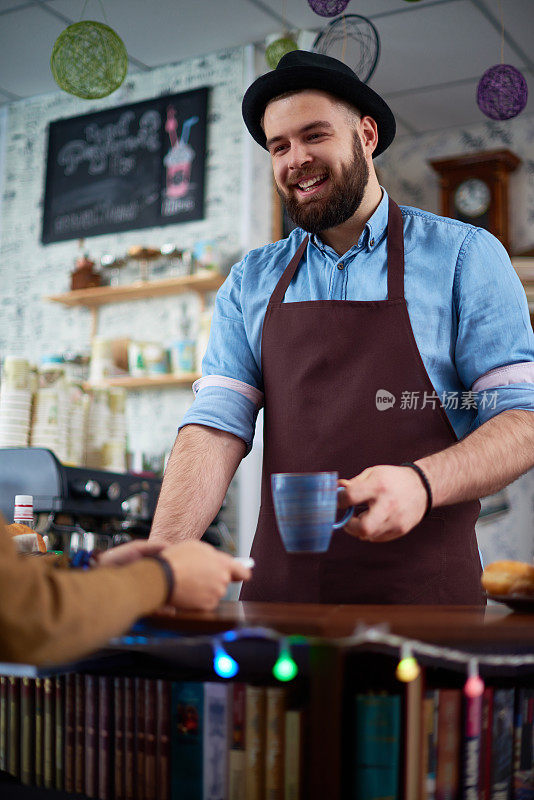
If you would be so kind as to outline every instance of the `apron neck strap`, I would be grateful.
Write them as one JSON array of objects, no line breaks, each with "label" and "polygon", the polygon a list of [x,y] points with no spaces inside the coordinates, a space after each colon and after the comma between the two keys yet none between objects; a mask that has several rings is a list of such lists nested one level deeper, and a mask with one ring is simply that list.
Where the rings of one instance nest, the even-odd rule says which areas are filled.
[{"label": "apron neck strap", "polygon": [[309,236],[306,236],[295,253],[281,277],[270,299],[270,304],[282,304],[286,292],[301,260],[307,246],[309,240]]},{"label": "apron neck strap", "polygon": [[399,206],[389,197],[387,235],[387,270],[388,292],[388,300],[404,299],[404,248],[403,225],[402,215]]},{"label": "apron neck strap", "polygon": [[[387,264],[388,300],[404,299],[404,243],[402,214],[397,204],[389,197],[387,235]],[[306,236],[295,253],[281,277],[270,299],[270,304],[281,304],[288,288],[295,274],[309,241],[309,236]]]}]

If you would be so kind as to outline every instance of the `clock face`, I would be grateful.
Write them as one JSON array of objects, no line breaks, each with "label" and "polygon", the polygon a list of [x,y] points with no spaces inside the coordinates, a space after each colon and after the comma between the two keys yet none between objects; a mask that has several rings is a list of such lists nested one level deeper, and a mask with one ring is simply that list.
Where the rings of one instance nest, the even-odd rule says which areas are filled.
[{"label": "clock face", "polygon": [[462,215],[469,218],[476,218],[484,214],[489,209],[491,198],[491,193],[487,184],[479,178],[471,178],[462,182],[457,188],[454,195],[454,202],[455,206]]}]

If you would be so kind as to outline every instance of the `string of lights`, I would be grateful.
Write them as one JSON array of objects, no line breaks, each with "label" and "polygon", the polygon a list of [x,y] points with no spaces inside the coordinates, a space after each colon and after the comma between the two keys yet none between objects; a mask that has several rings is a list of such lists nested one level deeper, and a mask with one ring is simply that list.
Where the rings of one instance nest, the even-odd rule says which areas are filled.
[{"label": "string of lights", "polygon": [[[351,636],[332,639],[312,637],[285,635],[268,628],[240,628],[213,635],[186,637],[179,637],[180,646],[210,646],[213,651],[213,667],[216,674],[223,679],[233,678],[239,671],[239,663],[227,650],[228,644],[250,638],[276,642],[278,646],[278,656],[272,668],[272,674],[278,681],[287,682],[294,680],[298,674],[298,667],[292,655],[292,647],[306,643],[311,645],[328,644],[346,649],[366,649],[379,646],[400,656],[395,675],[400,682],[408,683],[417,679],[421,671],[417,657],[447,665],[457,669],[465,668],[467,676],[463,692],[470,697],[478,697],[484,692],[484,682],[480,676],[479,669],[484,667],[515,668],[534,666],[534,654],[511,655],[505,654],[474,654],[466,650],[436,645],[390,633],[385,625],[369,626],[360,622]],[[115,641],[128,645],[145,645],[151,641],[151,636],[129,636]]]}]

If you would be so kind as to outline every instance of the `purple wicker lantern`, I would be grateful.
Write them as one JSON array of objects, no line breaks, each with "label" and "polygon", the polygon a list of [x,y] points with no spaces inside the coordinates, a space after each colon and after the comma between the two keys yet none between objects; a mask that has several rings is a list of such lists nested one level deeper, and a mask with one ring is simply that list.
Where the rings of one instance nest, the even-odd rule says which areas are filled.
[{"label": "purple wicker lantern", "polygon": [[528,89],[526,81],[521,72],[511,65],[499,64],[488,69],[481,78],[477,88],[477,103],[482,112],[488,117],[495,120],[506,120],[517,116],[526,106],[528,95]]},{"label": "purple wicker lantern", "polygon": [[343,13],[348,4],[349,0],[308,0],[308,2],[313,11],[319,15],[325,17],[334,17]]}]

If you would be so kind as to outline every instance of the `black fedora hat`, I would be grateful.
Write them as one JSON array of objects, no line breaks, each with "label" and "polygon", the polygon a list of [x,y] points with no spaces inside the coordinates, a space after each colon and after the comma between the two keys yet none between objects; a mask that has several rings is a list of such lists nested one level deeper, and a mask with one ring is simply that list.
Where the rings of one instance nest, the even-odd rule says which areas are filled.
[{"label": "black fedora hat", "polygon": [[265,149],[266,138],[260,123],[266,107],[270,100],[283,93],[305,89],[322,90],[347,101],[356,107],[362,114],[371,116],[376,121],[378,130],[378,143],[372,157],[377,156],[385,150],[394,139],[396,128],[394,115],[383,99],[357,77],[353,70],[341,61],[319,53],[296,50],[288,53],[281,58],[276,69],[261,76],[247,89],[242,102],[242,112],[245,123],[252,137]]}]

